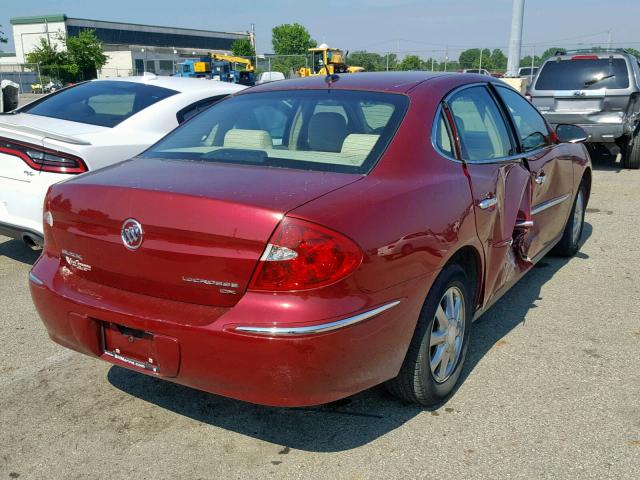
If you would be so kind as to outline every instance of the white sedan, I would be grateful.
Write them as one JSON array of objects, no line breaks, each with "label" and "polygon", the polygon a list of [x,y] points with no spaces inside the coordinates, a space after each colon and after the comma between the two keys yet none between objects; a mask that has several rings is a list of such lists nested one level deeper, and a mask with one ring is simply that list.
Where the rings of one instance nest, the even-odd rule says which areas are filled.
[{"label": "white sedan", "polygon": [[156,142],[181,123],[219,100],[246,87],[229,83],[186,78],[146,76],[89,81],[56,92],[6,114],[0,114],[0,234],[24,240],[29,246],[40,245],[42,241],[43,199],[50,185],[75,175],[105,167],[137,155]]}]

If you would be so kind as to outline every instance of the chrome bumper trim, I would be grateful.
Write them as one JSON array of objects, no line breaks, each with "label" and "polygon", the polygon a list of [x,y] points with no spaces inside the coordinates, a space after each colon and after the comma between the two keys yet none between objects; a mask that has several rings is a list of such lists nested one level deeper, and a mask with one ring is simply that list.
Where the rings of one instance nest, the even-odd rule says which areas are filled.
[{"label": "chrome bumper trim", "polygon": [[551,199],[545,202],[539,204],[532,208],[531,213],[533,216],[545,210],[561,203],[570,198],[571,194],[568,193],[562,196]]},{"label": "chrome bumper trim", "polygon": [[34,274],[30,271],[29,274],[29,280],[35,284],[39,286],[45,285],[43,284],[45,283]]},{"label": "chrome bumper trim", "polygon": [[396,300],[371,310],[337,321],[317,325],[296,327],[273,327],[241,326],[235,327],[234,331],[271,336],[290,336],[318,334],[342,328],[364,321],[380,314],[400,304],[400,300]]}]

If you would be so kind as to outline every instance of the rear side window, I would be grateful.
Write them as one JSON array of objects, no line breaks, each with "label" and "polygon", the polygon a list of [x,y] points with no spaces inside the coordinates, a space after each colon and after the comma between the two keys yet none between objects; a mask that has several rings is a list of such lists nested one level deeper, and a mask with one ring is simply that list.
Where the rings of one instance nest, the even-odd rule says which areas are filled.
[{"label": "rear side window", "polygon": [[496,103],[485,87],[480,86],[463,89],[448,99],[449,108],[453,116],[461,143],[463,160],[477,161],[497,159],[509,156],[515,153],[513,149],[507,127]]},{"label": "rear side window", "polygon": [[205,110],[215,103],[216,103],[226,97],[226,95],[222,95],[209,98],[199,101],[184,108],[177,113],[176,116],[178,123],[182,123],[204,110]]},{"label": "rear side window", "polygon": [[176,94],[176,91],[152,85],[121,81],[96,81],[85,83],[66,89],[26,106],[21,112],[53,118],[107,127],[114,127],[123,121],[157,102]]},{"label": "rear side window", "polygon": [[368,173],[377,162],[394,135],[408,106],[406,95],[376,92],[321,89],[323,90],[290,90],[245,94],[230,98],[211,107],[185,123],[142,155],[146,157],[252,165],[351,173]]},{"label": "rear side window", "polygon": [[626,62],[623,58],[603,58],[601,59],[584,59],[552,60],[544,64],[538,75],[535,85],[535,90],[578,90],[607,88],[608,89],[624,89],[629,87],[629,75]]},{"label": "rear side window", "polygon": [[436,129],[436,144],[439,149],[444,153],[450,157],[454,158],[454,153],[450,135],[449,134],[444,118],[442,114],[439,115],[438,123]]},{"label": "rear side window", "polygon": [[501,87],[497,87],[496,89],[510,113],[514,121],[519,138],[524,151],[526,152],[538,149],[550,144],[549,134],[547,126],[544,120],[534,107],[525,99],[517,93],[509,88]]}]

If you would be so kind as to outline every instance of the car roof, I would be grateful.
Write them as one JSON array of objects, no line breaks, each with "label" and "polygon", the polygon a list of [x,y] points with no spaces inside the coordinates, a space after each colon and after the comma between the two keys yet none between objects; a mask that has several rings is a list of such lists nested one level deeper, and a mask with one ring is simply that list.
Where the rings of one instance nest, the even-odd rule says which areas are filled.
[{"label": "car roof", "polygon": [[99,79],[91,81],[98,82],[110,81],[115,82],[127,82],[153,85],[166,88],[177,91],[181,93],[192,93],[200,91],[214,92],[219,92],[220,94],[231,93],[245,89],[245,86],[232,83],[205,79],[149,75],[139,76]]},{"label": "car roof", "polygon": [[582,50],[578,52],[562,52],[557,55],[553,55],[546,60],[546,62],[557,60],[558,58],[562,60],[569,60],[575,57],[589,57],[596,56],[600,59],[617,58],[629,58],[633,57],[630,53],[622,51],[594,51]]},{"label": "car roof", "polygon": [[[366,72],[339,74],[339,79],[331,84],[331,89],[348,90],[366,90],[405,93],[421,83],[434,78],[457,75],[456,73],[409,71],[407,72]],[[268,91],[310,89],[326,89],[328,85],[323,75],[309,77],[298,78],[263,84],[248,89],[245,93],[254,93]]]}]

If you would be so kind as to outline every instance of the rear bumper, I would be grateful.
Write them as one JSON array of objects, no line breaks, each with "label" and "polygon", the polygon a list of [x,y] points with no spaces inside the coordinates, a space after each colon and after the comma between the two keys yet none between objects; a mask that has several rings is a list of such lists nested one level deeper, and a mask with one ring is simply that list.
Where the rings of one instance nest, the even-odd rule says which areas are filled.
[{"label": "rear bumper", "polygon": [[[325,403],[349,396],[394,377],[399,370],[415,327],[416,320],[431,279],[410,282],[379,293],[364,296],[360,293],[332,299],[312,298],[308,295],[277,295],[248,292],[233,308],[218,308],[188,304],[126,292],[82,280],[45,253],[33,267],[30,285],[33,300],[51,338],[66,347],[142,373],[163,378],[198,389],[254,403],[278,406],[299,406]],[[105,349],[103,329],[106,322],[147,332],[154,338],[153,361],[148,365],[128,361]],[[304,327],[326,325],[369,313],[382,306],[386,308],[357,322],[313,333],[278,334],[242,332],[235,330],[239,326]],[[307,320],[294,322],[294,318]]]},{"label": "rear bumper", "polygon": [[44,244],[42,233],[26,228],[1,222],[0,223],[0,235],[3,235],[12,238],[25,241],[28,239],[32,240],[36,245],[41,246]]},{"label": "rear bumper", "polygon": [[579,119],[570,117],[564,118],[560,118],[555,115],[545,115],[546,119],[551,125],[554,128],[561,123],[575,124],[583,128],[589,135],[587,142],[592,143],[614,143],[616,139],[622,137],[625,133],[625,124],[621,123],[590,123],[580,122]]},{"label": "rear bumper", "polygon": [[9,236],[22,239],[24,234],[29,233],[42,240],[43,234],[43,205],[47,190],[53,184],[68,178],[73,175],[56,174],[41,172],[36,172],[30,181],[22,181],[0,176],[0,225],[4,226],[5,235],[11,232]]}]

